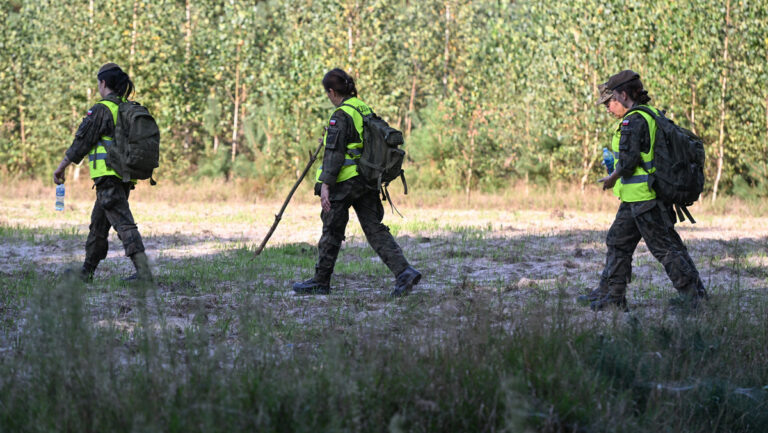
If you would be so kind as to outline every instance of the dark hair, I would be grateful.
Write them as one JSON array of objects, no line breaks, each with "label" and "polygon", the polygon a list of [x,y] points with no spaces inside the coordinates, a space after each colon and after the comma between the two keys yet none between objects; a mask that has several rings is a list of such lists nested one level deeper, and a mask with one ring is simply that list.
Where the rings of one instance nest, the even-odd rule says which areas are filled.
[{"label": "dark hair", "polygon": [[628,97],[632,100],[640,104],[647,104],[651,99],[647,92],[644,88],[642,83],[640,79],[636,78],[618,86],[613,90],[615,93],[626,92]]},{"label": "dark hair", "polygon": [[335,68],[325,74],[322,83],[326,91],[333,89],[334,91],[342,96],[357,96],[357,92],[354,79],[341,69]]},{"label": "dark hair", "polygon": [[99,81],[105,81],[106,86],[115,92],[120,97],[128,98],[134,91],[134,85],[127,74],[122,69],[117,66],[103,71],[96,76]]}]

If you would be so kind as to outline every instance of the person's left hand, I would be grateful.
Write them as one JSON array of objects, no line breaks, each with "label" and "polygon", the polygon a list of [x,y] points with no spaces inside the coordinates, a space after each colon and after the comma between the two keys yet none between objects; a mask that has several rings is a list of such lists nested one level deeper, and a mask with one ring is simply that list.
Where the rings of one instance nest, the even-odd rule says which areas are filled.
[{"label": "person's left hand", "polygon": [[322,210],[326,212],[330,211],[331,207],[329,196],[330,195],[329,190],[329,185],[323,182],[321,185],[320,197]]},{"label": "person's left hand", "polygon": [[613,188],[617,180],[618,176],[614,176],[614,174],[611,175],[600,179],[599,178],[598,182],[603,183],[603,190],[605,190]]}]

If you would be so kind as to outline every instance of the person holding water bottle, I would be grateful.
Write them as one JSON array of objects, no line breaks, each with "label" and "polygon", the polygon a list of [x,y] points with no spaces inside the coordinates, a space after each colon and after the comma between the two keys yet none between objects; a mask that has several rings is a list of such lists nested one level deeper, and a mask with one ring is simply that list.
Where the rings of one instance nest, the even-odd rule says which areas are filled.
[{"label": "person holding water bottle", "polygon": [[58,194],[60,186],[62,193],[62,209],[63,207],[63,189],[65,170],[71,163],[78,164],[87,154],[90,174],[96,190],[96,199],[92,212],[88,235],[85,247],[86,251],[84,263],[78,275],[83,281],[90,282],[100,261],[106,258],[108,249],[108,236],[110,228],[114,227],[122,243],[126,254],[131,260],[137,272],[125,279],[151,284],[153,278],[142,240],[128,203],[129,192],[135,187],[133,182],[124,182],[119,174],[106,164],[106,147],[114,136],[118,107],[114,100],[126,100],[134,90],[134,85],[127,74],[116,63],[107,63],[100,68],[96,76],[99,93],[103,99],[91,107],[87,112],[76,133],[72,144],[67,150],[60,164],[53,174],[54,183],[57,184],[57,208],[59,199]]},{"label": "person holding water bottle", "polygon": [[624,70],[614,75],[598,87],[599,95],[598,105],[603,105],[612,116],[620,120],[613,132],[610,149],[604,149],[604,161],[608,175],[600,179],[604,189],[612,189],[621,202],[614,221],[609,230],[606,239],[607,250],[606,263],[597,288],[590,293],[577,297],[580,302],[588,303],[591,309],[597,311],[612,307],[627,311],[626,289],[632,275],[632,256],[640,240],[644,240],[651,253],[663,266],[673,285],[680,295],[674,302],[677,306],[694,308],[708,296],[696,267],[680,237],[674,228],[675,217],[670,204],[658,200],[649,175],[654,172],[654,146],[656,139],[656,122],[652,116],[642,111],[633,111],[634,107],[643,106],[654,112],[659,111],[648,105],[651,98],[645,90],[638,74],[630,70]]}]

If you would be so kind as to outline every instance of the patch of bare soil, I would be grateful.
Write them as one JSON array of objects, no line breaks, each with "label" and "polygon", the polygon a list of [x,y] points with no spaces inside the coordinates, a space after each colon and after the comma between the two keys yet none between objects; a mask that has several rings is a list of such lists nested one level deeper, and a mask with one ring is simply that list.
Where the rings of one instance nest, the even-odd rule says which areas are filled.
[{"label": "patch of bare soil", "polygon": [[[478,296],[498,306],[500,321],[513,321],[518,312],[545,304],[557,306],[580,320],[615,321],[614,312],[594,313],[572,300],[595,287],[605,260],[604,236],[613,218],[613,213],[548,212],[519,210],[500,211],[400,208],[406,219],[386,214],[385,223],[393,225],[406,256],[425,276],[407,300],[394,301],[387,296],[395,281],[378,259],[372,258],[383,271],[373,274],[336,273],[331,296],[295,296],[282,270],[265,268],[254,281],[220,281],[213,287],[196,287],[192,296],[188,287],[179,287],[167,270],[170,265],[191,258],[216,256],[237,248],[258,246],[270,226],[280,203],[219,206],[214,203],[159,203],[132,202],[132,207],[159,283],[152,295],[157,323],[180,330],[203,324],[220,330],[223,338],[231,338],[232,324],[240,320],[235,311],[246,293],[260,298],[260,306],[278,323],[306,326],[322,323],[341,328],[398,316],[415,304],[423,306],[428,316],[460,316]],[[714,298],[738,291],[747,312],[750,300],[767,285],[768,219],[741,216],[713,217],[698,214],[699,224],[679,224],[678,229],[698,267],[703,281]],[[50,204],[9,201],[0,212],[0,225],[7,227],[34,227],[47,230],[79,230],[79,236],[37,238],[6,236],[0,249],[0,272],[11,275],[28,268],[60,273],[66,267],[79,266],[83,258],[90,208],[86,202],[70,204],[68,211],[57,215],[41,210]],[[110,251],[93,284],[94,320],[102,326],[113,326],[130,331],[139,319],[139,308],[130,288],[100,294],[99,282],[114,275],[127,275],[133,270],[114,231],[109,238]],[[633,314],[652,317],[667,315],[667,298],[676,294],[663,269],[641,242],[634,256],[633,279],[627,295]],[[268,246],[304,243],[314,246],[320,234],[319,205],[291,205]],[[352,211],[343,251],[369,248]],[[340,258],[340,264],[369,259],[345,253]],[[312,269],[295,269],[291,274],[297,279],[311,275]],[[260,285],[276,288],[268,294],[252,290]]]}]

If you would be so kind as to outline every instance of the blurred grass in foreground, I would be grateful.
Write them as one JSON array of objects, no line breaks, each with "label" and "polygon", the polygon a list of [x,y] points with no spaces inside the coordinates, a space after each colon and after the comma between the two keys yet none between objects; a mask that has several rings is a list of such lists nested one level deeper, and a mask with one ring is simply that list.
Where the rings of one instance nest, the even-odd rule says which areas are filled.
[{"label": "blurred grass in foreground", "polygon": [[[390,303],[390,309],[402,312],[357,322],[338,316],[306,324],[281,315],[264,299],[275,291],[266,285],[243,293],[232,306],[230,319],[210,324],[203,316],[183,330],[170,326],[167,300],[156,292],[127,286],[140,320],[128,329],[115,320],[93,320],[92,289],[74,281],[41,276],[24,280],[28,295],[16,321],[21,331],[9,342],[9,326],[4,327],[0,365],[0,423],[5,431],[204,431],[208,432],[259,431],[693,431],[763,432],[768,430],[768,331],[766,294],[754,299],[748,315],[742,313],[738,295],[719,294],[698,314],[660,312],[659,317],[605,312],[600,320],[578,320],[563,308],[573,301],[561,293],[542,300],[531,299],[525,309],[512,312],[499,306],[500,293],[455,289],[428,296],[421,294]],[[326,310],[340,303],[356,302],[357,295],[339,294],[327,298]],[[430,307],[446,303],[457,304],[457,314],[427,314]],[[296,256],[295,246],[271,252],[273,261]],[[234,269],[245,269],[246,250],[232,254]],[[322,301],[307,297],[310,304]]]}]

